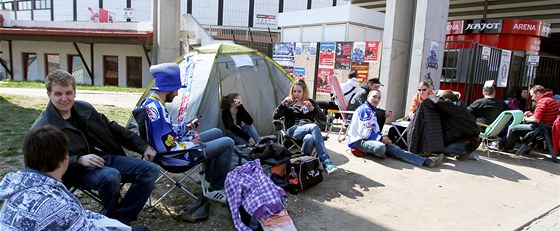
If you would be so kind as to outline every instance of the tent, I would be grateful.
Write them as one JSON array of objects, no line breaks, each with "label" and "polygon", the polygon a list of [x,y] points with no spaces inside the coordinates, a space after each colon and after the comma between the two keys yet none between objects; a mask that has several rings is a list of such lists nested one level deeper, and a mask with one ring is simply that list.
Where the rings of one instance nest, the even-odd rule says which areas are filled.
[{"label": "tent", "polygon": [[[186,88],[179,90],[179,94],[172,103],[166,105],[171,116],[176,122],[187,121],[196,117],[200,117],[199,131],[204,131],[215,127],[224,129],[221,117],[220,101],[223,96],[235,91],[242,96],[244,106],[254,119],[254,124],[260,135],[268,135],[274,133],[274,127],[272,123],[272,114],[276,107],[289,93],[289,89],[293,79],[285,70],[269,57],[253,49],[239,45],[222,43],[205,46],[197,49],[175,60],[181,68],[181,79]],[[153,84],[153,80],[138,103],[148,96]]]}]

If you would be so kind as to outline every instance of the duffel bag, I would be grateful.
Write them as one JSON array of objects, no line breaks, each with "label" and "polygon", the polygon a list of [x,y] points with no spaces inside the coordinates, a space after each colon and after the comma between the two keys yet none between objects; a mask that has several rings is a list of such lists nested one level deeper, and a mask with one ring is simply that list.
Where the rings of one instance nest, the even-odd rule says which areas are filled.
[{"label": "duffel bag", "polygon": [[[302,156],[290,159],[290,163],[287,164],[286,169],[287,179],[291,187],[293,193],[305,190],[323,181],[323,177],[322,173],[320,169],[320,162],[317,158],[308,156]],[[295,173],[295,175],[292,171],[292,166]]]}]

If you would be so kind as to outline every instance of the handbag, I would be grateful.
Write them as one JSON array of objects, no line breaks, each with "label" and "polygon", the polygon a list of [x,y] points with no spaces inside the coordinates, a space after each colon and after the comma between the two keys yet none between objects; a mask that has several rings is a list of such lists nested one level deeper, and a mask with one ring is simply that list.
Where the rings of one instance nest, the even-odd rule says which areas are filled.
[{"label": "handbag", "polygon": [[[286,169],[286,173],[288,177],[288,182],[292,182],[290,186],[292,189],[292,193],[303,191],[323,181],[323,176],[321,170],[319,169],[321,164],[317,158],[309,156],[302,156],[290,159],[290,163],[287,164]],[[294,178],[291,168],[293,167],[295,172],[295,177],[298,179],[293,179],[290,181],[290,178]],[[296,181],[298,183],[292,183]]]}]

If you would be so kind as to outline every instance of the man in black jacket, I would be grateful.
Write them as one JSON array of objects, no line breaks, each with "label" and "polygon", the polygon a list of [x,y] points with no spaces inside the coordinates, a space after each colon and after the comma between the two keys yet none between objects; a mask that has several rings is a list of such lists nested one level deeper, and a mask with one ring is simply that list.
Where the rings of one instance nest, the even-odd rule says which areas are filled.
[{"label": "man in black jacket", "polygon": [[[150,195],[160,168],[155,164],[146,160],[152,160],[156,152],[142,138],[101,114],[89,103],[81,101],[74,101],[76,94],[76,80],[70,73],[61,70],[57,70],[46,76],[45,81],[49,102],[46,109],[38,117],[32,127],[38,127],[46,124],[50,124],[60,128],[70,139],[69,154],[69,168],[62,178],[63,182],[70,184],[77,184],[98,191],[104,208],[102,214],[128,224],[136,218]],[[120,182],[128,182],[132,184],[119,205]],[[127,157],[122,147],[123,146],[132,151],[143,154],[145,160]]]}]

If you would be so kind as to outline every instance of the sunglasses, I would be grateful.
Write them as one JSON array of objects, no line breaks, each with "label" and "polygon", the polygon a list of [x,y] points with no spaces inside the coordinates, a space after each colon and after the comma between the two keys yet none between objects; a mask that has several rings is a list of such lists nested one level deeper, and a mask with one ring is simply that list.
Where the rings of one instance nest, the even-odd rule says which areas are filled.
[{"label": "sunglasses", "polygon": [[417,89],[420,93],[420,91],[424,92],[422,91],[427,91],[429,89]]}]

